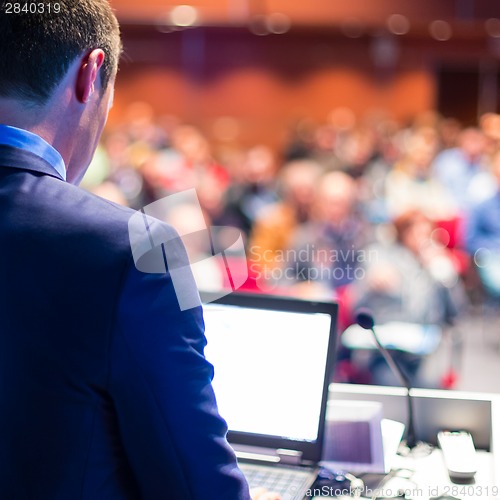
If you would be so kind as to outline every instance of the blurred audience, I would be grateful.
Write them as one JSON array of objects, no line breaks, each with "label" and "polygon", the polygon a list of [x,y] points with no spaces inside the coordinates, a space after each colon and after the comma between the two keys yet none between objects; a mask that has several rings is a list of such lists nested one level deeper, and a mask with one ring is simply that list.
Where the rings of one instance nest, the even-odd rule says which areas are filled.
[{"label": "blurred audience", "polygon": [[[359,118],[348,108],[333,109],[321,124],[306,117],[296,120],[281,152],[261,143],[242,148],[235,136],[229,144],[212,141],[203,131],[172,116],[155,117],[151,105],[135,102],[125,114],[123,122],[107,130],[83,186],[110,201],[139,209],[167,195],[194,188],[207,226],[234,226],[243,233],[247,252],[249,278],[244,288],[250,290],[339,300],[343,327],[350,325],[352,311],[363,304],[376,310],[378,322],[401,320],[413,323],[441,325],[453,321],[464,302],[463,279],[468,276],[470,262],[475,263],[484,288],[492,297],[500,296],[500,114],[485,113],[476,127],[462,128],[458,120],[427,111],[403,126],[382,112]],[[224,269],[199,264],[196,277],[205,289],[215,290],[230,285]],[[176,211],[176,223],[187,235],[193,211],[185,207]],[[209,247],[199,248],[195,238],[192,258],[199,262],[211,256]],[[246,275],[244,258],[239,257],[241,276]],[[462,219],[467,221],[464,233]]]},{"label": "blurred audience", "polygon": [[[421,378],[419,369],[424,358],[433,352],[421,352],[420,347],[425,344],[424,339],[430,334],[429,326],[440,328],[452,324],[466,302],[465,293],[452,259],[448,252],[447,248],[433,238],[434,223],[419,210],[411,210],[398,216],[394,221],[396,237],[394,242],[369,246],[366,250],[367,257],[364,261],[364,276],[355,283],[353,293],[353,309],[367,308],[373,312],[381,331],[385,325],[391,325],[397,329],[399,342],[391,341],[395,358],[415,386],[437,385],[437,381],[426,381]],[[397,385],[398,383],[385,361],[377,351],[372,351],[367,364],[371,382],[380,385]],[[408,348],[405,335],[419,338],[415,349]],[[433,335],[439,335],[440,329],[435,329]]]},{"label": "blurred audience", "polygon": [[280,201],[265,208],[257,218],[253,226],[249,246],[249,256],[252,268],[258,274],[261,288],[272,284],[272,276],[285,265],[284,253],[291,247],[293,237],[301,225],[309,222],[317,183],[322,170],[319,164],[311,160],[304,159],[292,161],[285,165],[279,173],[277,179],[277,185]]},{"label": "blurred audience", "polygon": [[401,158],[396,162],[391,172],[387,175],[385,185],[385,194],[388,214],[389,218],[393,218],[412,209],[418,209],[431,219],[449,219],[457,215],[457,206],[451,196],[443,185],[431,175],[430,167],[437,151],[438,139],[436,132],[432,129],[422,129],[407,137]]},{"label": "blurred audience", "polygon": [[295,232],[288,262],[288,272],[285,278],[300,281],[313,281],[321,283],[333,291],[354,281],[360,263],[361,251],[369,239],[369,228],[358,205],[357,184],[353,178],[340,171],[326,173],[319,179],[312,206],[311,217],[309,221],[299,226]]},{"label": "blurred audience", "polygon": [[433,163],[433,173],[436,178],[447,190],[458,207],[465,213],[472,207],[492,194],[491,187],[492,183],[487,166],[488,159],[486,154],[488,142],[484,134],[479,128],[470,127],[463,130],[458,137],[458,146],[444,150],[437,155]]},{"label": "blurred audience", "polygon": [[240,228],[246,236],[249,236],[255,222],[265,209],[278,201],[275,179],[277,167],[272,151],[268,146],[258,145],[247,151],[239,171],[233,173],[235,178],[226,193],[224,209],[225,223]]},{"label": "blurred audience", "polygon": [[91,192],[107,200],[120,205],[127,206],[128,202],[123,192],[118,185],[111,181],[105,181],[100,184],[92,188]]},{"label": "blurred audience", "polygon": [[500,149],[493,154],[491,164],[492,172],[496,180],[496,190],[493,196],[476,206],[471,210],[467,224],[466,239],[468,251],[474,256],[474,260],[477,266],[479,277],[487,292],[496,299],[500,299]]},{"label": "blurred audience", "polygon": [[365,248],[367,258],[363,260],[364,277],[356,282],[354,288],[355,308],[366,307],[376,312],[377,322],[384,323],[391,321],[404,321],[420,324],[436,324],[440,325],[452,323],[463,303],[464,294],[454,262],[447,248],[433,237],[434,223],[419,210],[410,210],[400,215],[394,220],[395,240],[391,242],[376,243]]}]

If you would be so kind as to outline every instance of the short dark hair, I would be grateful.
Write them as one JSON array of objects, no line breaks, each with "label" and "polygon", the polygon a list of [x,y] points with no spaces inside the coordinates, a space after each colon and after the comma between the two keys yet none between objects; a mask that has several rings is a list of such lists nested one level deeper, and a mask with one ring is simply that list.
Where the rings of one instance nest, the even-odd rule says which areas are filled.
[{"label": "short dark hair", "polygon": [[398,215],[393,221],[393,224],[396,231],[396,236],[398,241],[402,242],[404,238],[410,229],[412,229],[415,225],[423,222],[432,223],[431,219],[428,218],[424,213],[417,209],[410,209]]},{"label": "short dark hair", "polygon": [[102,87],[106,88],[111,78],[116,72],[121,51],[120,32],[118,22],[107,0],[47,0],[25,1],[27,12],[7,13],[5,0],[0,0],[1,9],[0,14],[0,96],[17,98],[36,105],[42,105],[47,102],[75,59],[86,52],[99,48],[105,52],[105,59],[100,71]]}]

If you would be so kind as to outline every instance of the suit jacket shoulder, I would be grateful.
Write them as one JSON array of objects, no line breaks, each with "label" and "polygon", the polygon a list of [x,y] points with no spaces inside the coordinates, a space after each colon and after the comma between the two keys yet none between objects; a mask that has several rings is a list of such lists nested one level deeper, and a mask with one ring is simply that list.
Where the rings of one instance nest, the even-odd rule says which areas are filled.
[{"label": "suit jacket shoulder", "polygon": [[201,307],[181,312],[169,271],[155,274],[142,273],[134,266],[127,225],[134,212],[110,203],[50,176],[23,170],[0,168],[0,407],[0,498],[22,500],[156,500],[160,498],[193,499],[248,499],[248,489],[225,438],[227,427],[218,413],[211,385],[213,369],[203,356],[204,340]]}]

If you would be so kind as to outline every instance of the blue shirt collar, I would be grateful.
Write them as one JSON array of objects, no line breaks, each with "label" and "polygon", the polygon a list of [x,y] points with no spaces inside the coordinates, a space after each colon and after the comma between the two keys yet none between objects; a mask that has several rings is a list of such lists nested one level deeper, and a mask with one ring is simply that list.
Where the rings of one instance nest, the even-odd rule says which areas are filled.
[{"label": "blue shirt collar", "polygon": [[39,136],[25,130],[10,126],[0,124],[0,145],[10,146],[28,151],[38,156],[50,164],[63,180],[66,180],[66,169],[64,161],[59,152],[43,139]]}]

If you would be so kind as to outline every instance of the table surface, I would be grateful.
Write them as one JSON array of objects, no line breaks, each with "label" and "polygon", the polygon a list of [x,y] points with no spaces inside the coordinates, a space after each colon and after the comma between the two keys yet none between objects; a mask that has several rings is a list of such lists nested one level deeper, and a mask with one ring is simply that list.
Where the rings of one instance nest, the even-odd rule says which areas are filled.
[{"label": "table surface", "polygon": [[[444,464],[441,450],[435,449],[430,455],[419,457],[397,457],[393,468],[407,469],[413,471],[410,481],[403,481],[397,478],[392,479],[383,486],[386,490],[396,490],[401,486],[407,493],[407,499],[424,500],[443,495],[452,496],[459,499],[474,498],[485,500],[500,498],[500,485],[498,478],[500,471],[496,471],[492,453],[477,451],[478,469],[473,482],[466,484],[456,484],[451,482]],[[333,496],[315,496],[314,499],[331,498]],[[353,498],[339,496],[336,498]],[[326,490],[320,492],[326,494]]]}]

